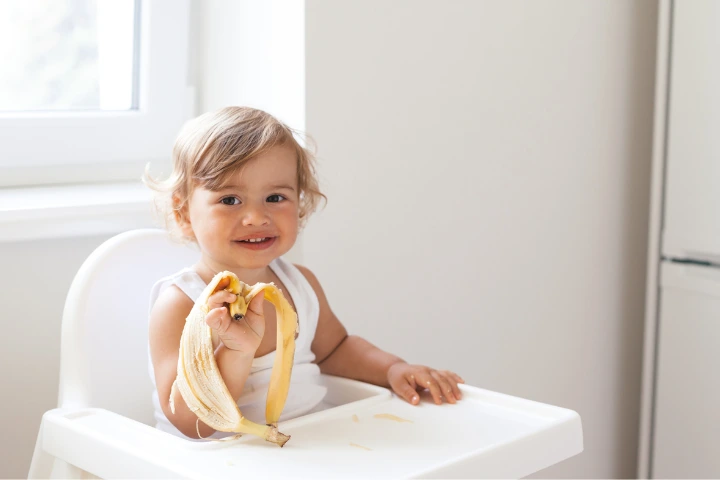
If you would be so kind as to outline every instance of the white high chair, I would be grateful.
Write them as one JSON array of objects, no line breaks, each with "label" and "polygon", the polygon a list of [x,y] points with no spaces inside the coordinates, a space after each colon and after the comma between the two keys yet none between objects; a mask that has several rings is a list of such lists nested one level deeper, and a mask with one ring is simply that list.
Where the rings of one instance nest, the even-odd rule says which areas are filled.
[{"label": "white high chair", "polygon": [[385,388],[322,374],[322,380],[329,389],[325,402],[330,408],[280,423],[279,430],[293,437],[283,449],[248,434],[236,440],[220,442],[191,442],[152,428],[152,386],[148,375],[147,318],[150,288],[156,280],[196,261],[197,249],[172,242],[162,230],[146,229],[125,232],[106,241],[87,258],[75,277],[68,294],[62,320],[59,407],[43,414],[28,478],[171,478],[235,478],[239,476],[337,478],[355,477],[430,478],[472,477],[521,478],[583,451],[581,422],[577,412],[463,385],[463,400],[455,405],[436,406],[423,394],[421,406],[411,406]]}]

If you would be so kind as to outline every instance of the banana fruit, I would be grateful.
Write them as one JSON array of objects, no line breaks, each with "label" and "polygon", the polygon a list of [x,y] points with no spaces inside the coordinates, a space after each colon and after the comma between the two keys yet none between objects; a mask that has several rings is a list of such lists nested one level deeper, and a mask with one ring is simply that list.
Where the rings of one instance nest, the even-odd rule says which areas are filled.
[{"label": "banana fruit", "polygon": [[[170,409],[174,413],[175,409],[173,400],[176,390],[199,419],[217,431],[252,434],[282,446],[291,438],[277,431],[277,423],[284,407],[289,389],[295,350],[295,336],[298,329],[297,315],[279,289],[272,283],[260,283],[250,286],[240,281],[233,272],[225,271],[217,273],[196,302],[187,318],[181,338],[176,378],[170,392]],[[212,337],[212,329],[204,322],[209,310],[207,303],[209,297],[219,289],[218,284],[228,277],[231,283],[224,289],[238,295],[236,302],[229,306],[229,314],[235,318],[246,313],[248,305],[255,295],[263,291],[266,299],[275,306],[278,325],[276,355],[271,375],[266,404],[266,425],[257,424],[244,417],[222,379],[215,359]]]}]

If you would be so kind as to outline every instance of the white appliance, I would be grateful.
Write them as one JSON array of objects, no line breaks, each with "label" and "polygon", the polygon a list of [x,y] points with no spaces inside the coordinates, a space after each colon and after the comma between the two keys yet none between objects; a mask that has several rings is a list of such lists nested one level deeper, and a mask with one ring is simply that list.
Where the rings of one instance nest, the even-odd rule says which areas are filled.
[{"label": "white appliance", "polygon": [[720,478],[720,0],[663,0],[660,5],[656,86],[653,190],[646,314],[646,323],[638,478]]}]

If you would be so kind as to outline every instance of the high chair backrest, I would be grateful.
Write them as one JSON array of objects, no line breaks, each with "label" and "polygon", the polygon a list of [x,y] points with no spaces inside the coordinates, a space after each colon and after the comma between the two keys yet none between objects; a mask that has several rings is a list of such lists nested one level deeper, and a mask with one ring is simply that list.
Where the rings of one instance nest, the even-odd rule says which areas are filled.
[{"label": "high chair backrest", "polygon": [[200,256],[196,247],[179,243],[170,239],[166,232],[158,229],[140,229],[126,232],[111,238],[98,247],[84,262],[74,278],[67,296],[62,321],[59,406],[86,406],[103,408],[148,424],[152,424],[152,386],[148,370],[148,316],[151,287],[157,280],[195,263]]}]

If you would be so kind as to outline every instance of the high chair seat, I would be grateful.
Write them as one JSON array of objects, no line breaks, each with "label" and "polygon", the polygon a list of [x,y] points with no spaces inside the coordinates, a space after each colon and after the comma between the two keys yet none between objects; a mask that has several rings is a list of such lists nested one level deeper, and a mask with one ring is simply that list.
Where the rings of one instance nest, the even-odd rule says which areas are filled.
[{"label": "high chair seat", "polygon": [[292,437],[283,449],[249,435],[231,441],[213,442],[191,442],[153,428],[151,393],[153,389],[148,372],[148,313],[150,289],[156,280],[195,262],[199,254],[195,247],[175,243],[160,229],[141,229],[122,233],[104,242],[83,263],[68,292],[62,320],[59,405],[43,415],[28,478],[87,478],[91,477],[158,478],[231,478],[259,476],[330,478],[363,477],[470,477],[521,478],[583,451],[581,419],[575,411],[462,385],[463,400],[454,405],[436,405],[424,394],[420,406],[411,406],[382,387],[322,374],[322,382],[327,388],[326,409],[280,423],[279,429]]}]

